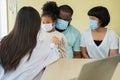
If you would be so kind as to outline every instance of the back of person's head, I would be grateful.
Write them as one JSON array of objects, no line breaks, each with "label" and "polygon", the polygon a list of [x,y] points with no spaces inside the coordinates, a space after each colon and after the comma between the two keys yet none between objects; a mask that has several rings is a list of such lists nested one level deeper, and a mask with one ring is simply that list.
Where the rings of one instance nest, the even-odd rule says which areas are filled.
[{"label": "back of person's head", "polygon": [[58,15],[59,12],[58,7],[56,3],[57,2],[51,1],[49,1],[45,3],[42,8],[42,16],[47,16],[52,17],[50,18],[54,21],[57,19]]},{"label": "back of person's head", "polygon": [[59,11],[63,11],[71,14],[72,17],[73,13],[73,9],[68,5],[62,5],[60,6],[59,7]]},{"label": "back of person's head", "polygon": [[0,63],[4,69],[5,71],[6,72],[12,70],[12,69],[16,69],[21,59],[27,54],[29,54],[29,56],[28,60],[29,60],[33,50],[36,45],[37,41],[37,34],[40,28],[40,23],[41,21],[40,16],[38,12],[38,11],[31,7],[24,7],[20,9],[17,15],[14,27],[12,31],[6,36],[1,40],[0,45]]},{"label": "back of person's head", "polygon": [[100,26],[103,27],[107,26],[110,21],[110,15],[107,8],[106,8],[102,6],[98,6],[94,7],[88,11],[88,16],[94,16],[98,18],[100,20],[101,24]]}]

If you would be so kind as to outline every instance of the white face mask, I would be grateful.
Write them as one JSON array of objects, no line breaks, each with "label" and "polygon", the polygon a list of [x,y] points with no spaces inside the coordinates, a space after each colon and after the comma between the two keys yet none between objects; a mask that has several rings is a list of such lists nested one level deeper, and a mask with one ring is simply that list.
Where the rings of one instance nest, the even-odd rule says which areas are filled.
[{"label": "white face mask", "polygon": [[52,23],[47,24],[43,24],[42,22],[41,26],[42,30],[46,31],[47,32],[52,30],[53,28]]}]

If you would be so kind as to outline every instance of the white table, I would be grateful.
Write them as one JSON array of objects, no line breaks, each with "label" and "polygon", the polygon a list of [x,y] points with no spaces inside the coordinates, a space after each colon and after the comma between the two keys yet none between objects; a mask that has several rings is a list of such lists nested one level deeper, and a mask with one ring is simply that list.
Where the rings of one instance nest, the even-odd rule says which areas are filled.
[{"label": "white table", "polygon": [[92,61],[94,60],[88,59],[61,59],[56,62],[48,66],[43,74],[42,78],[40,79],[43,80],[76,80],[78,77],[80,73],[80,71],[83,65],[84,64],[88,62]]}]

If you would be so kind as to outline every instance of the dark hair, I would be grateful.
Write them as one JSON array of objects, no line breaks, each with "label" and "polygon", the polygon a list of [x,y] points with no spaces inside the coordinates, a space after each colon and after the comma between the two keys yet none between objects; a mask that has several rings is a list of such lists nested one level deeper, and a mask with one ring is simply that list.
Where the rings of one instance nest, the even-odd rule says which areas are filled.
[{"label": "dark hair", "polygon": [[24,7],[20,9],[17,15],[14,27],[12,31],[6,36],[1,40],[0,45],[0,63],[4,69],[6,73],[8,71],[9,71],[13,69],[16,69],[21,59],[27,54],[29,54],[29,56],[28,61],[30,57],[35,46],[36,46],[37,41],[36,37],[37,39],[37,34],[40,28],[40,21],[41,21],[38,11],[31,7]]},{"label": "dark hair", "polygon": [[101,22],[101,25],[99,26],[103,27],[107,26],[110,21],[110,16],[108,11],[107,8],[106,8],[102,6],[99,6],[95,7],[89,10],[88,13],[89,16],[94,16],[98,18]]},{"label": "dark hair", "polygon": [[67,12],[71,14],[72,17],[73,13],[73,9],[68,5],[62,5],[59,7],[59,11],[62,11]]},{"label": "dark hair", "polygon": [[42,8],[43,12],[42,11],[42,16],[47,16],[51,17],[54,22],[57,18],[58,16],[59,11],[58,8],[58,7],[56,3],[57,2],[51,1],[49,1],[45,3]]}]

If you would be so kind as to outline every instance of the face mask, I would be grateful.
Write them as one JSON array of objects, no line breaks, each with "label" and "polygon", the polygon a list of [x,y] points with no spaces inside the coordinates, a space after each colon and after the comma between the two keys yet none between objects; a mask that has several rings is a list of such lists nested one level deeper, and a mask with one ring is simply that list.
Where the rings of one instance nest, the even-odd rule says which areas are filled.
[{"label": "face mask", "polygon": [[99,26],[98,27],[98,22],[95,20],[90,20],[89,25],[92,30],[94,30],[98,28]]},{"label": "face mask", "polygon": [[61,30],[65,30],[68,26],[69,22],[61,19],[57,19],[56,28]]},{"label": "face mask", "polygon": [[48,24],[41,24],[42,31],[43,30],[47,32],[52,30],[53,28],[52,24],[50,23]]}]

